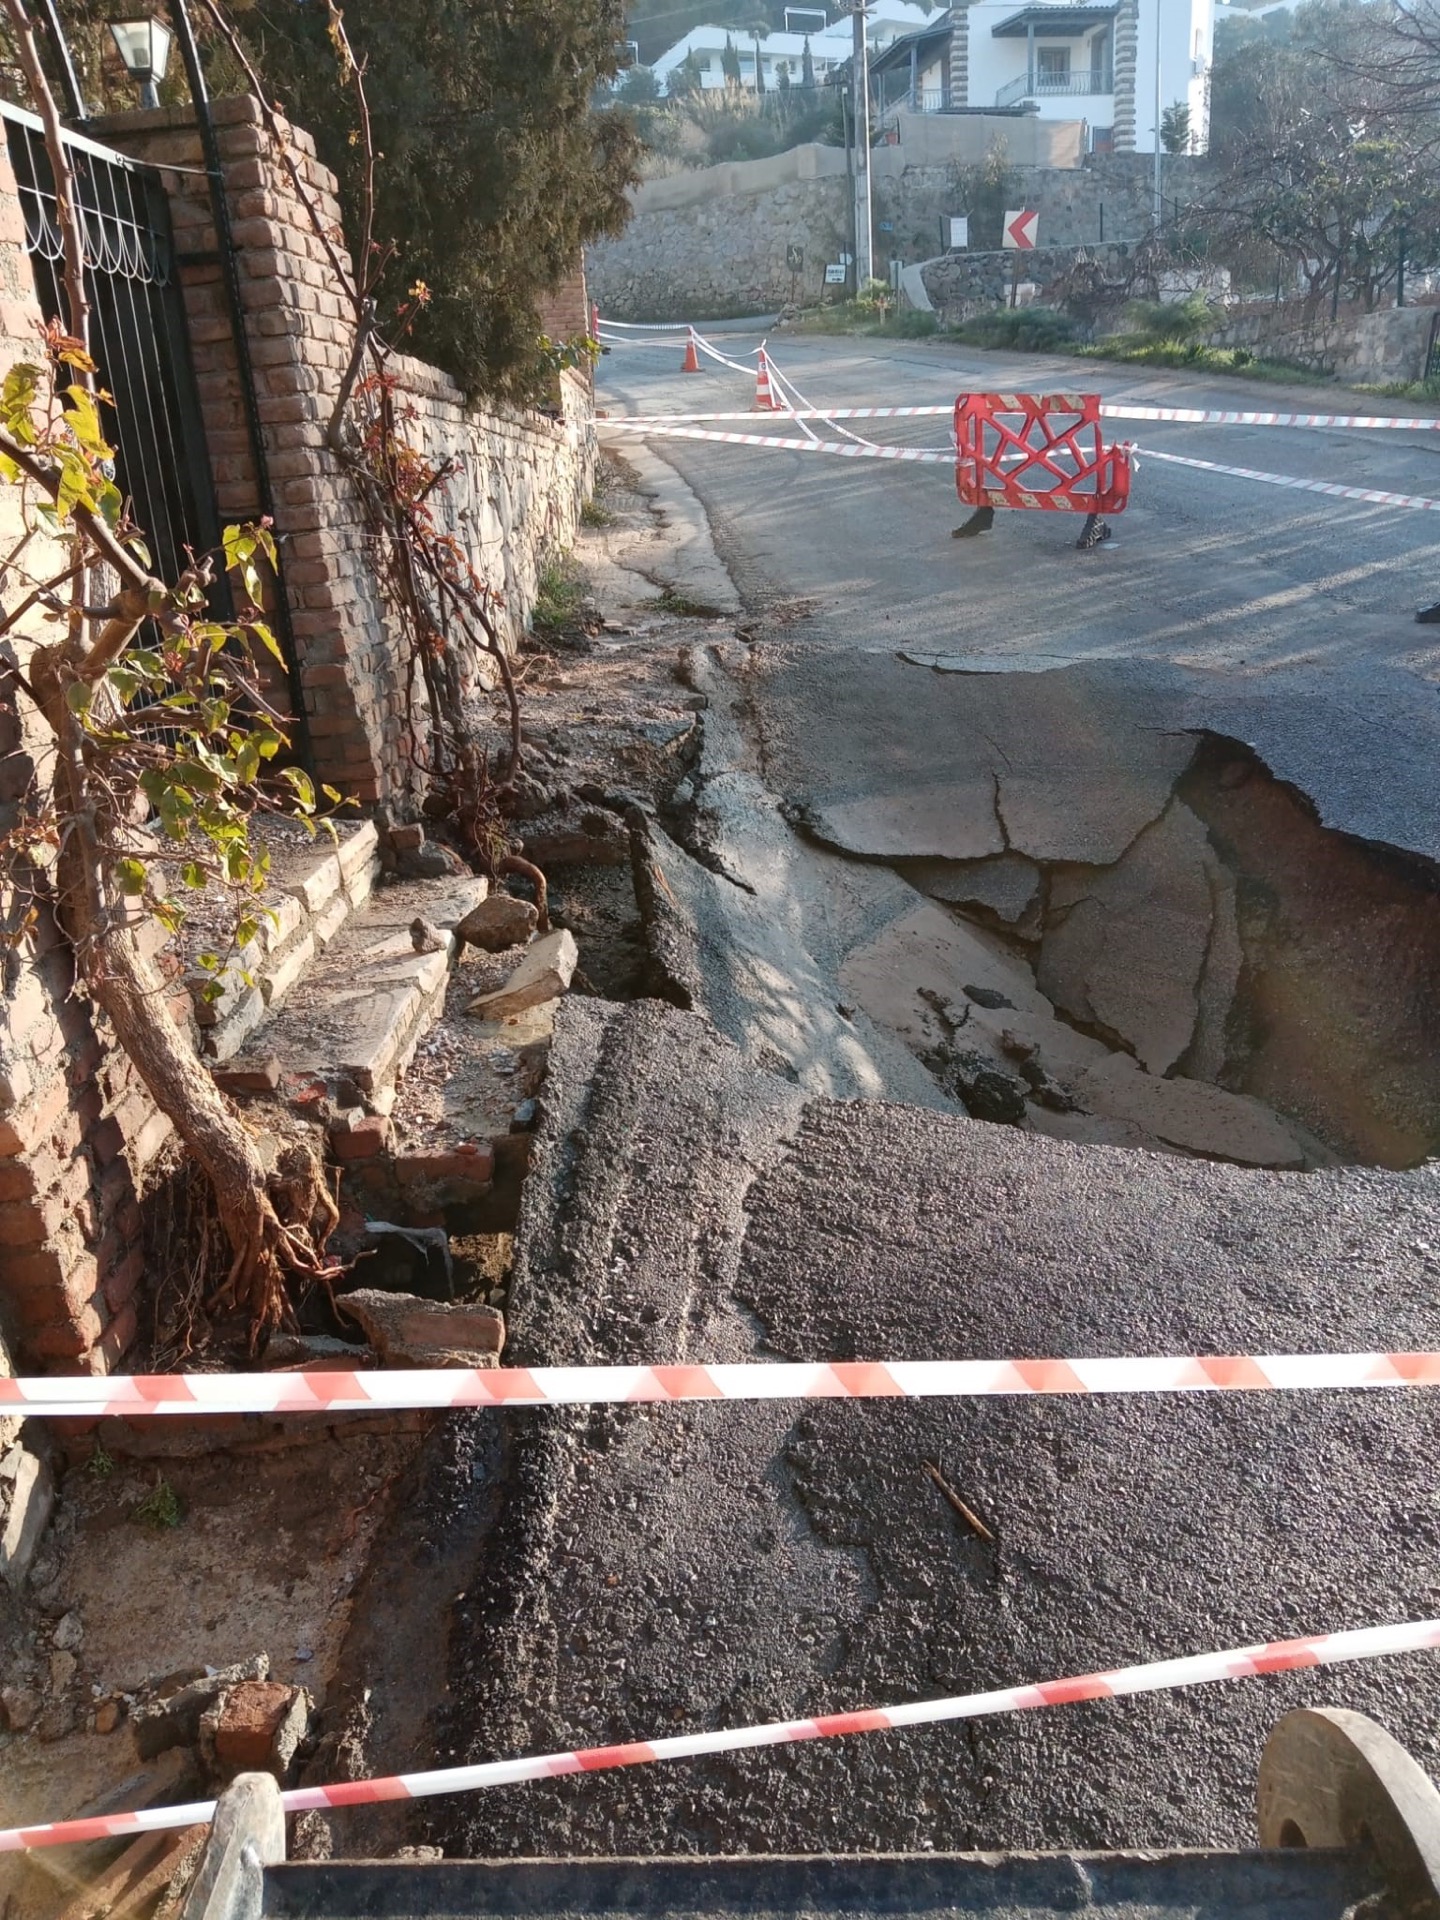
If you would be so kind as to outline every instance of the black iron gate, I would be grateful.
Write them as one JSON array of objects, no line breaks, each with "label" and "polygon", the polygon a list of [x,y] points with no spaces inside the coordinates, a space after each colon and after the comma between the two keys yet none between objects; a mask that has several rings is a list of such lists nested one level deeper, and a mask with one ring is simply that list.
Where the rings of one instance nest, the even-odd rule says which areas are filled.
[{"label": "black iron gate", "polygon": [[[91,349],[99,365],[99,383],[114,397],[114,412],[103,412],[106,434],[116,446],[116,482],[129,501],[159,576],[173,581],[194,555],[218,548],[220,528],[175,258],[168,205],[158,173],[77,135],[66,136],[83,230],[91,317]],[[62,241],[57,221],[53,179],[39,119],[0,103],[17,182],[39,304],[47,317],[64,319]],[[215,598],[228,594],[221,568]]]}]

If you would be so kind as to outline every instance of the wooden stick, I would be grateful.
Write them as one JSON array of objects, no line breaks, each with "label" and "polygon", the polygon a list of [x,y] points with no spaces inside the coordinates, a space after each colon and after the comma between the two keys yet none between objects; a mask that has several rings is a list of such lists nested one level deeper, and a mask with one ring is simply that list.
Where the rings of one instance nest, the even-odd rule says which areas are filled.
[{"label": "wooden stick", "polygon": [[950,1506],[978,1537],[987,1542],[994,1543],[995,1535],[964,1501],[944,1477],[936,1464],[928,1460],[923,1463],[925,1469]]}]

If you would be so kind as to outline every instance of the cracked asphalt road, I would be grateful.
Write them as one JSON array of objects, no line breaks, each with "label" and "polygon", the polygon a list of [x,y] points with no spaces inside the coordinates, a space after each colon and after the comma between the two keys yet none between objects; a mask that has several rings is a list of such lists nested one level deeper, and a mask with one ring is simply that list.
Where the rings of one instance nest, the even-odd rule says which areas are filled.
[{"label": "cracked asphalt road", "polygon": [[[948,467],[872,463],[655,438],[650,445],[703,500],[723,558],[751,604],[805,601],[814,611],[787,636],[824,647],[914,656],[909,712],[924,714],[936,661],[969,672],[1030,672],[1105,662],[1116,686],[1163,691],[1179,726],[1208,727],[1251,744],[1277,776],[1303,788],[1330,826],[1440,857],[1440,630],[1414,625],[1413,609],[1440,596],[1440,514],[1320,498],[1142,460],[1132,501],[1107,547],[1078,555],[1070,515],[1002,513],[992,536],[954,544],[948,534],[959,515]],[[794,337],[779,333],[770,346],[814,402],[841,404],[950,404],[963,388],[1099,391],[1108,401],[1253,409],[1375,412],[1389,405],[1333,388],[1277,387],[1061,359],[986,353],[953,345]],[[1115,432],[1167,451],[1263,470],[1440,498],[1440,434],[1115,424]],[[620,347],[602,363],[601,400],[614,414],[748,407],[751,395],[742,379],[710,365],[700,377],[679,374],[677,348]],[[944,446],[946,421],[848,422],[852,430],[894,444]],[[759,335],[725,326],[732,352],[754,345]],[[796,428],[756,416],[755,429],[793,438]]]},{"label": "cracked asphalt road", "polygon": [[[717,543],[751,609],[810,614],[752,651],[753,673],[714,648],[705,772],[713,852],[774,883],[748,894],[692,862],[675,886],[698,952],[722,979],[709,1010],[739,1040],[757,1016],[766,1042],[747,1058],[697,1012],[575,1001],[562,1010],[518,1242],[508,1352],[515,1363],[1440,1346],[1440,1167],[1283,1174],[1041,1138],[967,1120],[936,1097],[881,1101],[890,1064],[819,1007],[838,956],[905,897],[893,871],[817,855],[807,920],[792,918],[794,845],[777,797],[879,857],[912,852],[917,819],[954,834],[995,827],[994,780],[965,731],[982,708],[1004,729],[1008,672],[1031,681],[1026,715],[1052,704],[1068,754],[1031,742],[1035,770],[1076,781],[1065,832],[1103,852],[1174,774],[1173,734],[1209,728],[1245,740],[1346,834],[1440,854],[1438,648],[1409,615],[1440,588],[1440,527],[1429,514],[1345,506],[1151,465],[1117,542],[1083,557],[1051,516],[1004,518],[994,539],[953,547],[948,473],[656,442],[704,502]],[[1440,1591],[1439,1404],[1404,1392],[1351,1396],[627,1409],[461,1421],[454,1507],[493,1500],[496,1516],[457,1602],[444,1752],[474,1760],[1003,1684],[1238,1643],[1436,1612]],[[448,1852],[493,1855],[1248,1844],[1257,1758],[1269,1727],[1291,1705],[1333,1702],[1370,1710],[1434,1770],[1440,1750],[1440,1662],[1420,1656],[1355,1668],[508,1789],[418,1815]],[[953,398],[957,383],[1074,386],[1078,367],[933,348],[785,340],[778,351],[811,394],[838,402]],[[1242,464],[1440,494],[1440,447],[1389,437],[1154,430],[1156,443]],[[635,409],[746,405],[735,384],[679,378],[668,348],[617,352],[604,368],[607,398]],[[1084,367],[1108,394],[1264,406],[1266,391]],[[933,1459],[996,1534],[989,1544],[965,1530],[925,1474]],[[747,917],[743,961],[725,969],[726,920],[713,903],[729,891]],[[1117,715],[1145,735],[1146,753],[1116,761]]]}]

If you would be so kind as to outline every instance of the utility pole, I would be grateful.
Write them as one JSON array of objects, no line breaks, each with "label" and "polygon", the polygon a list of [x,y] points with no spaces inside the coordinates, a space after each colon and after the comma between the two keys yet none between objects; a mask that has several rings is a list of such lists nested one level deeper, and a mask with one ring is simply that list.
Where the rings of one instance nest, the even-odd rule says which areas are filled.
[{"label": "utility pole", "polygon": [[873,257],[869,95],[868,90],[868,48],[865,0],[854,0],[852,12],[853,30],[852,81],[853,128],[855,141],[855,167],[856,293],[874,276]]},{"label": "utility pole", "polygon": [[1162,59],[1161,54],[1163,23],[1163,0],[1155,0],[1154,111],[1155,115],[1153,172],[1154,226],[1158,235],[1164,220],[1161,125],[1162,121]]}]

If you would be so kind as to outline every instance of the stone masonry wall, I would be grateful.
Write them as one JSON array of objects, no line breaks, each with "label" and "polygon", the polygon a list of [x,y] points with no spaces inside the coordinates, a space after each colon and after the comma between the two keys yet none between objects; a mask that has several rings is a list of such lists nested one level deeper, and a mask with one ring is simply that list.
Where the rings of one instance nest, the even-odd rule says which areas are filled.
[{"label": "stone masonry wall", "polygon": [[[844,174],[787,182],[762,192],[709,199],[690,206],[635,215],[623,236],[594,244],[586,253],[590,288],[604,316],[622,320],[677,320],[756,312],[781,306],[792,297],[811,303],[822,295],[825,265],[849,244],[849,184]],[[794,282],[785,258],[791,243],[804,249],[804,272]]]},{"label": "stone masonry wall", "polygon": [[1344,380],[1380,383],[1424,379],[1432,337],[1440,320],[1434,307],[1410,307],[1341,315],[1332,322],[1327,314],[1309,318],[1293,305],[1265,305],[1238,311],[1208,339],[1217,346],[1247,346],[1260,355],[1289,361]]},{"label": "stone masonry wall", "polygon": [[[351,328],[332,268],[278,148],[252,99],[214,103],[248,336],[275,500],[275,516],[316,774],[363,801],[394,798],[405,704],[397,648],[365,553],[366,533],[355,491],[326,444],[326,425],[350,355]],[[589,382],[579,374],[562,376],[556,414],[469,409],[451,380],[408,358],[398,366],[422,436],[433,451],[460,462],[455,487],[470,509],[455,521],[478,567],[499,588],[495,562],[503,558],[505,631],[514,641],[528,620],[538,566],[546,547],[569,540],[593,480],[595,446]],[[201,165],[200,138],[185,109],[116,115],[94,125],[98,136],[161,168],[172,213],[222,520],[254,515],[258,496],[205,178],[187,170]],[[334,176],[317,161],[309,133],[293,127],[286,134],[296,168],[325,228],[338,235],[341,223]],[[568,334],[583,330],[583,280],[558,291],[553,316]],[[348,269],[343,241],[335,251]]]},{"label": "stone masonry wall", "polygon": [[[848,177],[828,170],[747,192],[734,192],[736,168],[718,167],[683,177],[683,204],[675,179],[638,192],[635,212],[623,236],[595,245],[587,256],[591,289],[604,314],[616,320],[681,320],[774,310],[792,298],[811,303],[824,296],[824,266],[848,245],[850,205]],[[1093,158],[1081,167],[1012,167],[1014,205],[1038,210],[1041,246],[1069,248],[1138,240],[1151,229],[1154,166],[1149,156],[1117,155]],[[953,164],[908,165],[903,147],[876,148],[872,184],[877,272],[893,257],[909,264],[932,259],[939,249],[942,216],[964,211]],[[1168,199],[1192,199],[1206,176],[1204,160],[1167,156],[1163,186]],[[786,263],[787,245],[804,247],[805,269],[795,284]]]},{"label": "stone masonry wall", "polygon": [[[1015,252],[961,252],[928,262],[922,271],[925,288],[941,325],[955,325],[979,313],[990,311],[1007,304],[1017,263]],[[1039,299],[1044,302],[1047,287],[1075,264],[1075,250],[1067,248],[1037,248],[1019,257],[1020,279],[1040,287]],[[1109,280],[1119,280],[1126,274],[1128,247],[1108,245],[1087,250]]]}]

